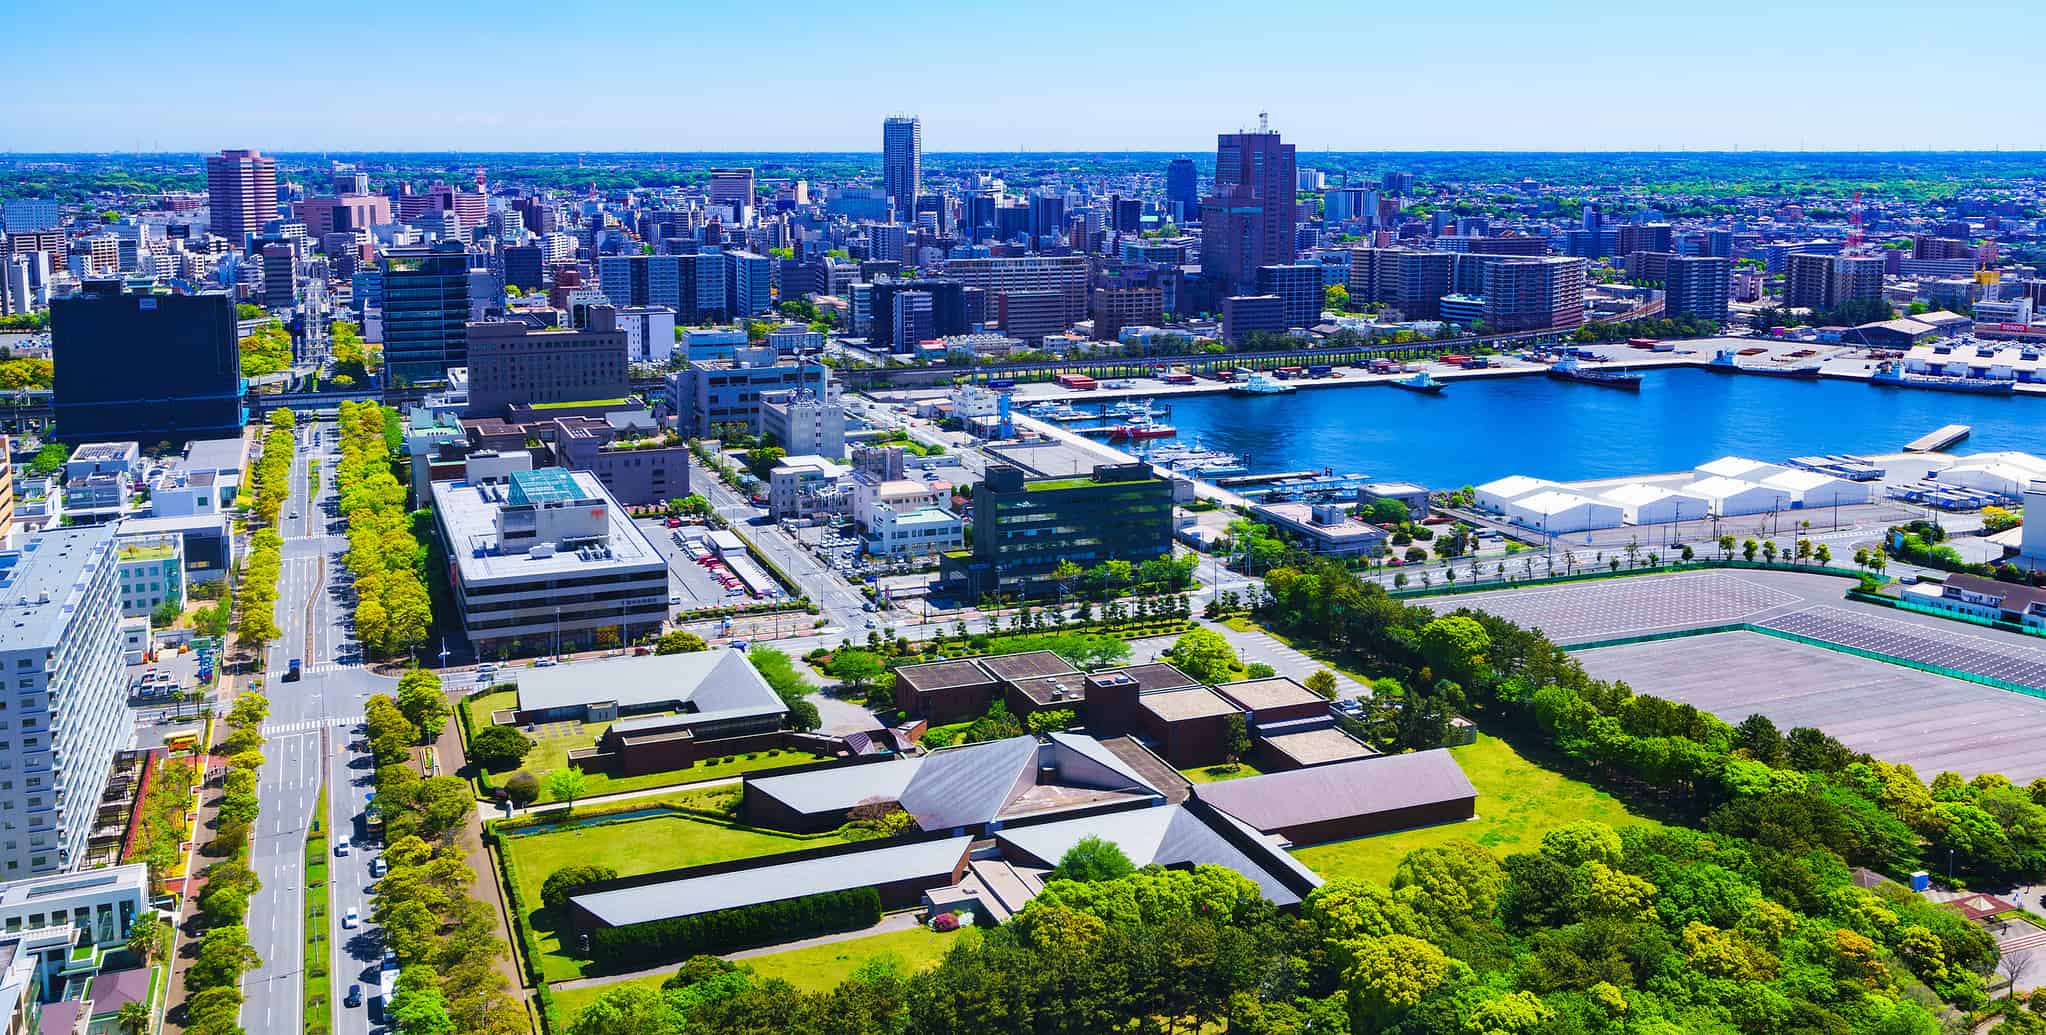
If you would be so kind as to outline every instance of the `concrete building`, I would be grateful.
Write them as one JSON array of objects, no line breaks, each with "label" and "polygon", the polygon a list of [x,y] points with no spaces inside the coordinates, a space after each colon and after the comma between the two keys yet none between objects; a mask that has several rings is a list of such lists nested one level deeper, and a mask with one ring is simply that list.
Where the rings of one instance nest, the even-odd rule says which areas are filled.
[{"label": "concrete building", "polygon": [[870,508],[863,529],[864,550],[868,555],[891,559],[927,556],[957,550],[964,546],[964,523],[958,515],[945,508],[932,506],[901,510],[889,503],[877,503]]},{"label": "concrete building", "polygon": [[626,644],[657,631],[666,615],[669,585],[667,563],[593,473],[552,468],[513,472],[503,480],[482,478],[472,457],[470,472],[461,481],[433,483],[434,513],[451,561],[454,599],[464,628],[481,656],[494,657]]},{"label": "concrete building", "polygon": [[691,361],[686,368],[667,377],[668,401],[679,430],[687,437],[712,437],[717,426],[737,425],[750,431],[760,426],[760,401],[763,393],[806,388],[821,399],[834,399],[836,391],[828,367],[816,362],[778,362],[769,350],[745,350],[732,361]]},{"label": "concrete building", "polygon": [[503,416],[511,406],[537,405],[624,399],[631,395],[627,334],[617,327],[617,311],[611,306],[591,306],[584,329],[547,327],[536,319],[511,318],[469,323],[466,328],[469,380],[468,416]]},{"label": "concrete building", "polygon": [[552,441],[557,466],[593,473],[615,499],[627,506],[654,506],[689,495],[690,452],[682,438],[665,436],[648,411],[617,410],[601,416],[575,415],[554,419]]},{"label": "concrete building", "polygon": [[1276,294],[1227,296],[1222,302],[1222,335],[1224,342],[1233,345],[1244,344],[1251,334],[1284,334],[1288,329],[1285,300]]},{"label": "concrete building", "polygon": [[1261,266],[1256,273],[1257,295],[1277,295],[1282,300],[1285,328],[1310,328],[1319,323],[1325,299],[1320,262]]},{"label": "concrete building", "polygon": [[769,473],[769,512],[776,520],[850,514],[852,493],[848,484],[850,469],[827,458],[813,455],[785,456]]},{"label": "concrete building", "polygon": [[1295,147],[1282,142],[1278,133],[1262,128],[1255,132],[1218,134],[1214,192],[1200,204],[1203,230],[1202,275],[1217,282],[1219,295],[1242,294],[1255,289],[1256,270],[1262,266],[1292,263],[1297,254],[1295,228],[1297,221]]},{"label": "concrete building", "polygon": [[1086,318],[1090,270],[1085,255],[1060,256],[1026,256],[956,259],[944,261],[940,273],[945,279],[985,291],[999,305],[999,295],[1015,292],[1053,292],[1059,297],[1060,330]]},{"label": "concrete building", "polygon": [[1342,557],[1369,557],[1383,553],[1390,534],[1376,526],[1357,520],[1341,504],[1317,504],[1277,502],[1252,505],[1253,514],[1275,526],[1309,552],[1322,555]]},{"label": "concrete building", "polygon": [[837,383],[826,381],[822,395],[810,388],[783,389],[759,393],[757,426],[760,434],[772,436],[788,454],[813,454],[836,460],[845,455],[845,414]]},{"label": "concrete building", "polygon": [[1068,326],[1064,313],[1064,299],[1060,293],[1051,291],[1002,292],[996,296],[999,322],[1004,335],[1024,342],[1034,347],[1047,337],[1058,334]]},{"label": "concrete building", "polygon": [[2005,622],[2046,633],[2046,590],[1965,574],[1949,574],[1940,582],[1923,581],[1905,588],[1904,600],[1921,607],[1950,612],[1988,621]]},{"label": "concrete building", "polygon": [[1699,256],[1671,256],[1666,264],[1665,316],[1673,319],[1688,316],[1724,323],[1728,317],[1731,288],[1731,261],[1727,258]]},{"label": "concrete building", "polygon": [[970,602],[990,593],[1027,597],[1050,595],[1057,589],[1050,574],[1065,559],[1085,569],[1113,559],[1138,563],[1172,556],[1172,484],[1155,476],[1149,464],[1139,463],[1096,466],[1090,476],[1029,480],[1022,469],[1004,464],[989,466],[973,503],[973,552],[944,555],[940,579],[943,591]]},{"label": "concrete building", "polygon": [[469,263],[466,247],[459,242],[442,242],[431,246],[388,250],[382,275],[383,344],[386,367],[391,378],[415,383],[445,379],[448,368],[468,366],[466,329],[471,317]]},{"label": "concrete building", "polygon": [[1486,263],[1483,274],[1484,320],[1487,331],[1492,333],[1575,328],[1584,322],[1585,263],[1582,259],[1558,256],[1509,260]]},{"label": "concrete building", "polygon": [[1784,304],[1788,307],[1820,310],[1835,308],[1847,302],[1881,300],[1885,261],[1879,256],[1857,257],[1829,254],[1793,253],[1787,256]]},{"label": "concrete building", "polygon": [[168,603],[182,608],[186,591],[183,558],[183,540],[181,536],[164,533],[146,533],[139,536],[122,534],[115,548],[121,616],[125,618],[149,617],[159,607]]},{"label": "concrete building", "polygon": [[664,365],[671,361],[676,345],[676,313],[665,306],[627,306],[616,310],[617,327],[626,334],[628,360],[632,362]]},{"label": "concrete building", "polygon": [[0,768],[11,774],[0,785],[0,872],[19,877],[70,870],[83,863],[87,843],[98,823],[98,809],[116,753],[127,746],[131,731],[122,648],[113,525],[95,525],[49,530],[32,537],[21,552],[0,554],[0,668],[11,674],[13,734],[0,733]]},{"label": "concrete building", "polygon": [[893,219],[905,223],[913,220],[921,184],[921,121],[915,116],[891,116],[883,121],[882,173],[883,190]]},{"label": "concrete building", "polygon": [[1411,519],[1419,520],[1427,516],[1430,510],[1430,496],[1426,487],[1406,482],[1377,482],[1367,484],[1359,489],[1357,499],[1360,504],[1366,504],[1381,500],[1391,500],[1403,503]]}]

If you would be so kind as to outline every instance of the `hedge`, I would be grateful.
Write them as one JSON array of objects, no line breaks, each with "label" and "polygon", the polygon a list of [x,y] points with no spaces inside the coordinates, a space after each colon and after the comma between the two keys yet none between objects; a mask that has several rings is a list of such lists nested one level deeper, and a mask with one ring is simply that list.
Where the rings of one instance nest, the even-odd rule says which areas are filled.
[{"label": "hedge", "polygon": [[629,965],[635,969],[701,954],[721,954],[735,949],[869,927],[879,922],[882,915],[881,897],[874,888],[855,888],[701,914],[591,931],[591,956],[596,963],[607,968]]}]

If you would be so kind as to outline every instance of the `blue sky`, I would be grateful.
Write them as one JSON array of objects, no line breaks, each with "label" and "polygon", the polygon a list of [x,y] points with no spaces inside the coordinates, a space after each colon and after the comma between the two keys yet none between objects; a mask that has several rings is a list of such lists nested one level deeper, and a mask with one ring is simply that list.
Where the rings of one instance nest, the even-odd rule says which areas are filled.
[{"label": "blue sky", "polygon": [[2030,116],[2030,99],[2046,94],[2046,63],[2021,57],[2046,31],[2046,5],[2008,0],[1936,5],[1895,0],[1682,3],[1468,0],[1458,4],[1236,3],[971,2],[585,3],[161,3],[1,0],[0,150],[267,150],[878,150],[880,118],[899,111],[923,117],[926,150],[1208,150],[1215,132],[1253,123],[1260,109],[1302,150],[2046,149],[2046,121]]}]

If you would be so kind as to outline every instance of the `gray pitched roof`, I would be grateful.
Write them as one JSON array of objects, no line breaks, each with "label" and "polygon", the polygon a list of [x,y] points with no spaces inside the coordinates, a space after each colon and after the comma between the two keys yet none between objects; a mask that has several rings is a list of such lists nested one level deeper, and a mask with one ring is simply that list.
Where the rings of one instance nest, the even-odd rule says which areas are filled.
[{"label": "gray pitched roof", "polygon": [[965,836],[895,845],[864,851],[762,866],[572,896],[572,900],[604,924],[618,926],[705,913],[826,892],[882,885],[949,872],[964,858],[973,838]]},{"label": "gray pitched roof", "polygon": [[615,702],[623,709],[689,704],[697,717],[785,712],[786,707],[743,653],[725,648],[672,655],[625,656],[584,661],[550,667],[521,669],[518,673],[519,709],[529,711],[569,708],[600,702]]},{"label": "gray pitched roof", "polygon": [[869,799],[898,800],[926,761],[921,757],[833,767],[788,775],[759,777],[747,780],[746,794],[763,793],[803,814],[818,814],[842,810]]},{"label": "gray pitched roof", "polygon": [[1475,797],[1476,791],[1447,748],[1313,767],[1197,786],[1194,795],[1260,831],[1268,832],[1311,823]]},{"label": "gray pitched roof", "polygon": [[1184,806],[1158,806],[1007,829],[995,834],[1007,857],[1014,853],[1038,865],[1055,866],[1068,850],[1082,838],[1093,836],[1115,843],[1135,865],[1219,865],[1232,869],[1256,883],[1265,897],[1280,905],[1298,904],[1302,898],[1281,879],[1279,872],[1291,868],[1277,857],[1285,854],[1274,846],[1268,854],[1274,858],[1254,858],[1237,847]]},{"label": "gray pitched roof", "polygon": [[984,824],[993,820],[1022,784],[1034,778],[1039,745],[1033,736],[1022,735],[998,741],[941,750],[926,756],[918,776],[905,787],[899,801],[914,816],[922,830],[933,831]]},{"label": "gray pitched roof", "polygon": [[1124,790],[1162,795],[1163,791],[1144,779],[1136,770],[1093,737],[1054,731],[1048,736],[1053,748],[1054,763],[1065,782],[1111,790]]}]

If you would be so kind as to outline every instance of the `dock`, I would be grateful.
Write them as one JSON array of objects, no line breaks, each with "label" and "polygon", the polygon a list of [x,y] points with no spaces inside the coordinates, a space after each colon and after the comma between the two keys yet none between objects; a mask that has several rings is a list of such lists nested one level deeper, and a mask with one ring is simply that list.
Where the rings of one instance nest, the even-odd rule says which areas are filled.
[{"label": "dock", "polygon": [[1246,486],[1264,484],[1281,481],[1311,478],[1323,473],[1315,470],[1305,470],[1264,474],[1250,474],[1220,477],[1212,480],[1219,486]]},{"label": "dock", "polygon": [[1971,426],[1962,424],[1951,424],[1942,427],[1909,443],[1904,449],[1908,452],[1939,452],[1968,437],[1972,430]]}]

